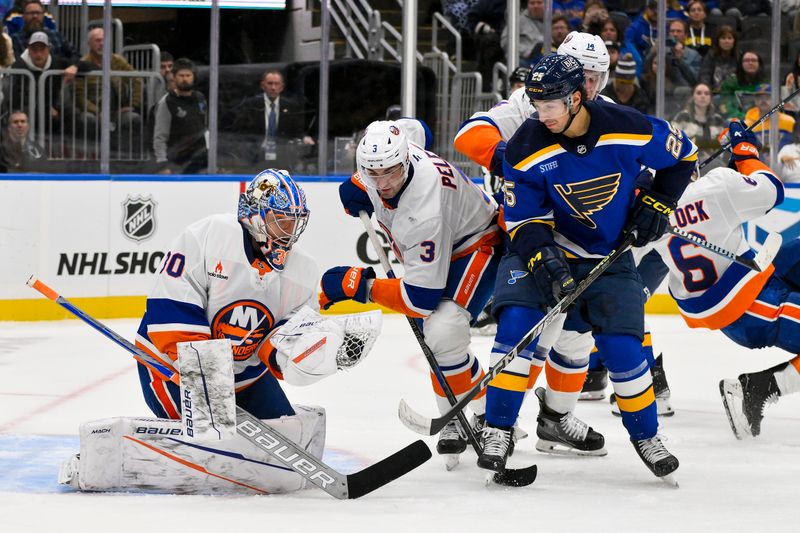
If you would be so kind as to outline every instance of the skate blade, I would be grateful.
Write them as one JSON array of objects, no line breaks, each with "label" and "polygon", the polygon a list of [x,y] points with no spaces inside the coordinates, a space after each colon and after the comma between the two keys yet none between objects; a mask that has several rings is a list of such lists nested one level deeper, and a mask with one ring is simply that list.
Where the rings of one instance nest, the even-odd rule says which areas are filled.
[{"label": "skate blade", "polygon": [[494,477],[496,473],[496,472],[489,470],[487,470],[485,474],[484,481],[486,487],[491,487],[494,483]]},{"label": "skate blade", "polygon": [[677,480],[674,475],[675,474],[669,474],[660,477],[658,478],[668,486],[675,489],[679,488],[679,485]]},{"label": "skate blade", "polygon": [[451,471],[459,465],[460,461],[460,454],[442,454],[441,456],[445,461],[445,466],[447,471]]},{"label": "skate blade", "polygon": [[584,392],[581,392],[579,396],[579,401],[596,401],[605,399],[606,397],[605,391],[588,391]]},{"label": "skate blade", "polygon": [[726,415],[733,433],[738,440],[742,440],[746,437],[752,437],[746,419],[743,414],[737,411],[737,401],[741,402],[743,395],[741,388],[741,383],[737,380],[721,380],[719,384],[720,393]]},{"label": "skate blade", "polygon": [[604,447],[598,450],[579,450],[575,448],[567,446],[561,443],[553,441],[548,441],[540,439],[537,443],[535,447],[537,451],[553,455],[569,456],[586,457],[595,456],[597,457],[606,456],[608,452]]}]

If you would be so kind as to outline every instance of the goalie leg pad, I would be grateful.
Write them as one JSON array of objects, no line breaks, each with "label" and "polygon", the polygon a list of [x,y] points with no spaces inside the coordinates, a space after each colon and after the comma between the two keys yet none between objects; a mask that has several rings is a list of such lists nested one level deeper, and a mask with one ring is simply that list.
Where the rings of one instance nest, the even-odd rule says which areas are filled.
[{"label": "goalie leg pad", "polygon": [[[238,435],[231,440],[211,445],[202,445],[186,440],[180,421],[146,418],[126,418],[122,417],[88,422],[80,426],[81,448],[77,466],[73,457],[68,460],[72,470],[71,480],[62,477],[62,481],[85,491],[97,491],[136,490],[159,493],[222,494],[286,493],[306,487],[306,480],[288,469],[263,450]],[[293,406],[298,414],[264,421],[316,457],[321,459],[325,440],[325,410],[318,407]]]},{"label": "goalie leg pad", "polygon": [[236,404],[231,343],[229,339],[188,342],[181,342],[177,344],[179,366],[181,375],[181,416],[185,438],[199,442],[212,442],[233,438],[236,432]]}]

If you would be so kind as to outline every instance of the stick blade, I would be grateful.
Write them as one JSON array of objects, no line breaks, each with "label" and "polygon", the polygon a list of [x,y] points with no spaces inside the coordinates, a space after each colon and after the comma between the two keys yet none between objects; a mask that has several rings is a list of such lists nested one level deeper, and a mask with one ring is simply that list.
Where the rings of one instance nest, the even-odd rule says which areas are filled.
[{"label": "stick blade", "polygon": [[347,475],[348,499],[355,499],[365,495],[395,480],[428,461],[432,456],[431,449],[421,440],[417,440],[394,454],[356,473]]},{"label": "stick blade", "polygon": [[768,235],[760,250],[754,259],[755,264],[756,264],[762,272],[771,264],[779,252],[782,245],[782,237],[779,233],[771,232]]},{"label": "stick blade", "polygon": [[425,436],[435,435],[439,431],[432,431],[433,420],[417,412],[406,403],[405,400],[401,399],[398,408],[398,415],[402,423],[410,430]]}]

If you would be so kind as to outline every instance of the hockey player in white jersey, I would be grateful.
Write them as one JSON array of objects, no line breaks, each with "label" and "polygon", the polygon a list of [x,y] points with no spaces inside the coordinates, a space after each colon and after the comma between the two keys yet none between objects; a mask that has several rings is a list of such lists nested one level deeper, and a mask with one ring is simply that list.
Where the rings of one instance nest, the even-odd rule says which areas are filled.
[{"label": "hockey player in white jersey", "polygon": [[[229,413],[239,406],[257,418],[264,419],[319,458],[324,448],[325,410],[291,405],[279,384],[279,379],[295,385],[308,385],[358,362],[368,351],[377,332],[350,351],[346,340],[353,331],[343,319],[324,319],[317,313],[318,268],[313,258],[295,244],[306,227],[310,213],[304,193],[286,171],[269,169],[258,174],[240,196],[238,214],[213,215],[190,225],[173,241],[158,273],[136,336],[136,346],[181,377],[180,385],[141,360],[137,366],[145,401],[157,419],[123,418],[86,423],[81,426],[81,455],[65,464],[60,481],[85,490],[142,489],[166,492],[286,492],[304,487],[304,478],[276,464],[274,459],[233,432],[227,440],[200,447],[190,443],[198,416],[199,395],[189,396],[182,389],[188,379],[189,359],[182,359],[187,343],[196,351],[208,406],[230,402]],[[193,409],[194,419],[184,432],[180,420],[183,409]],[[379,327],[379,313],[373,312],[367,321],[373,329]]]},{"label": "hockey player in white jersey", "polygon": [[[773,264],[762,272],[756,272],[677,237],[669,235],[656,248],[669,268],[669,291],[677,302],[681,313],[689,327],[719,330],[735,342],[748,348],[779,347],[796,355],[792,360],[760,372],[741,374],[737,380],[721,380],[720,390],[731,427],[737,438],[759,435],[764,408],[781,396],[800,391],[800,336],[800,239],[784,243]],[[784,188],[776,174],[758,159],[757,139],[742,123],[735,122],[730,124],[731,158],[737,170],[717,168],[686,188],[671,219],[672,224],[721,247],[749,257],[755,255],[746,242],[742,225],[765,214],[784,200]]]},{"label": "hockey player in white jersey", "polygon": [[[498,205],[458,169],[434,153],[408,142],[404,133],[393,122],[381,121],[370,124],[357,149],[358,172],[340,186],[340,197],[347,213],[357,217],[360,211],[375,213],[377,221],[391,240],[396,257],[403,263],[404,275],[398,279],[376,279],[372,268],[344,266],[330,269],[323,274],[320,304],[324,307],[343,300],[375,303],[420,320],[425,338],[454,394],[460,396],[485,374],[469,349],[470,339],[469,327],[492,293],[500,250],[502,235],[498,222]],[[466,441],[458,423],[454,420],[441,433],[436,449],[441,454],[458,454],[466,450]],[[438,406],[444,413],[451,406],[432,371],[431,379]],[[484,395],[480,394],[469,406],[480,418],[484,412]]]}]

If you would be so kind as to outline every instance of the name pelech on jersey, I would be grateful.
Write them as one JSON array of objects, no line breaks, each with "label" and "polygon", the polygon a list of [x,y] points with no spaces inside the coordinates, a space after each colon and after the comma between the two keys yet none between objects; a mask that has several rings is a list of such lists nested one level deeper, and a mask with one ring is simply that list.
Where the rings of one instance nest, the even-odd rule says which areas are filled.
[{"label": "name pelech on jersey", "polygon": [[296,244],[288,255],[284,271],[270,271],[266,263],[256,255],[249,235],[233,214],[211,216],[191,224],[174,240],[157,276],[155,285],[148,297],[145,314],[142,319],[136,337],[137,346],[172,369],[177,356],[177,342],[226,338],[231,339],[236,391],[252,384],[269,370],[258,354],[263,342],[274,328],[281,324],[302,306],[317,307],[318,269],[315,260]]},{"label": "name pelech on jersey", "polygon": [[684,176],[697,159],[697,148],[682,132],[665,121],[641,114],[632,109],[605,102],[587,102],[585,106],[591,115],[590,127],[585,135],[575,139],[552,133],[538,120],[528,119],[509,141],[504,160],[505,182],[505,221],[511,236],[528,223],[544,223],[553,228],[555,242],[571,257],[598,258],[608,254],[618,243],[635,195],[636,182],[643,166],[656,169],[656,180],[670,180],[669,167],[680,167]]}]

